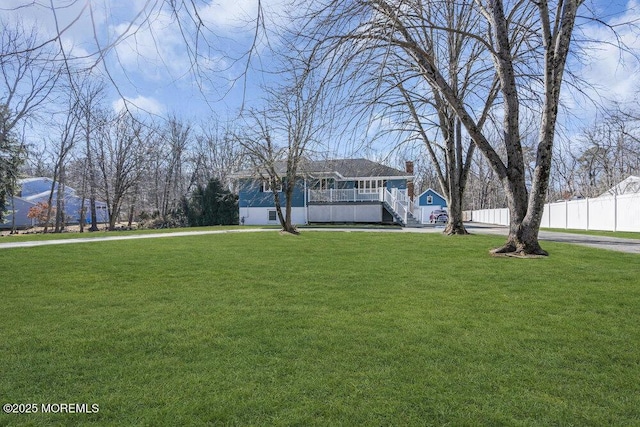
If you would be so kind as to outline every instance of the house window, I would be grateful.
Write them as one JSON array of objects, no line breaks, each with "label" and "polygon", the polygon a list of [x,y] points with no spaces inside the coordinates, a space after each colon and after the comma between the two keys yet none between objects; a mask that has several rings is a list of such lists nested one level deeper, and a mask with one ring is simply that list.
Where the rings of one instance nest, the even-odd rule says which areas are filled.
[{"label": "house window", "polygon": [[427,197],[427,204],[429,205],[433,204],[433,196],[429,195]]},{"label": "house window", "polygon": [[[262,181],[261,192],[273,192],[271,187],[271,183],[270,180],[264,180]],[[282,183],[280,183],[277,189],[278,193],[282,191]]]},{"label": "house window", "polygon": [[333,188],[333,179],[329,178],[321,178],[319,181],[319,189],[322,190],[327,190]]},{"label": "house window", "polygon": [[313,182],[311,186],[311,189],[316,190],[326,190],[333,189],[334,187],[334,179],[332,178],[320,178]]},{"label": "house window", "polygon": [[274,210],[269,210],[268,213],[268,220],[271,221],[276,221],[277,219],[277,212]]},{"label": "house window", "polygon": [[356,181],[356,186],[359,193],[378,193],[380,188],[384,188],[386,182],[383,180],[366,179],[368,180],[360,180]]}]

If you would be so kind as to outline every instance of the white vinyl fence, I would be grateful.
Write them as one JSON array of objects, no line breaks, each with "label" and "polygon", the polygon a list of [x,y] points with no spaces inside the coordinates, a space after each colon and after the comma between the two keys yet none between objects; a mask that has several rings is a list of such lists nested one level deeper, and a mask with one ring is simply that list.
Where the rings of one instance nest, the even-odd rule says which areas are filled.
[{"label": "white vinyl fence", "polygon": [[[640,232],[640,194],[627,194],[608,197],[602,197],[558,202],[545,205],[540,227],[573,229]],[[509,210],[505,209],[488,209],[469,211],[465,211],[465,219],[481,223],[504,225],[509,225]]]}]

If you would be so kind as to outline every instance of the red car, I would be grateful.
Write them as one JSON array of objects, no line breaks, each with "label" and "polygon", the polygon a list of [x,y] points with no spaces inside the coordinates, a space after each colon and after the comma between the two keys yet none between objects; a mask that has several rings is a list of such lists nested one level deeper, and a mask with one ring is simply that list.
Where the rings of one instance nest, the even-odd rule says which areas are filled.
[{"label": "red car", "polygon": [[448,216],[447,211],[443,210],[435,210],[431,212],[429,221],[431,222],[429,223],[437,223],[441,222],[444,223],[448,222]]}]

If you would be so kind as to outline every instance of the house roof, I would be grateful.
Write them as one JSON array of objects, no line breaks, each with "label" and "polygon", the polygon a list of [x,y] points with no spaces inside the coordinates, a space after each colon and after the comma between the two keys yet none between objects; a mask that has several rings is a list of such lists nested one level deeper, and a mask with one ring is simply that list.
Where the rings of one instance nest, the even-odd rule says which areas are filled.
[{"label": "house roof", "polygon": [[304,166],[309,174],[335,173],[344,178],[386,177],[412,177],[412,175],[400,170],[363,158],[358,158],[354,159],[342,159],[318,161],[311,161],[308,165]]},{"label": "house roof", "polygon": [[621,182],[604,193],[598,197],[607,197],[616,195],[633,194],[640,193],[640,177],[631,175]]},{"label": "house roof", "polygon": [[433,193],[441,198],[446,200],[444,196],[432,188],[430,187],[428,188],[417,196],[418,197],[420,197],[425,194],[430,192]]},{"label": "house roof", "polygon": [[[303,160],[299,166],[300,174],[316,178],[327,177],[333,177],[339,179],[374,178],[413,178],[412,174],[363,158],[358,158],[354,159],[312,160]],[[278,174],[284,174],[286,171],[286,162],[278,162],[276,165],[276,170]],[[246,177],[256,175],[247,171],[241,171],[235,175],[239,177]]]}]

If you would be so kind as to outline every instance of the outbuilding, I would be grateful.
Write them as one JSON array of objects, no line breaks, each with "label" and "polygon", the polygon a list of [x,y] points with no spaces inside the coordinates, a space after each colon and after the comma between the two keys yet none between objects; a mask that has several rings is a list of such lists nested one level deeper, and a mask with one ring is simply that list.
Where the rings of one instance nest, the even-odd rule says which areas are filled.
[{"label": "outbuilding", "polygon": [[440,210],[447,210],[447,201],[442,195],[431,188],[430,187],[418,196],[414,203],[416,213],[419,217],[422,224],[426,224],[430,222],[430,216],[433,211]]}]

